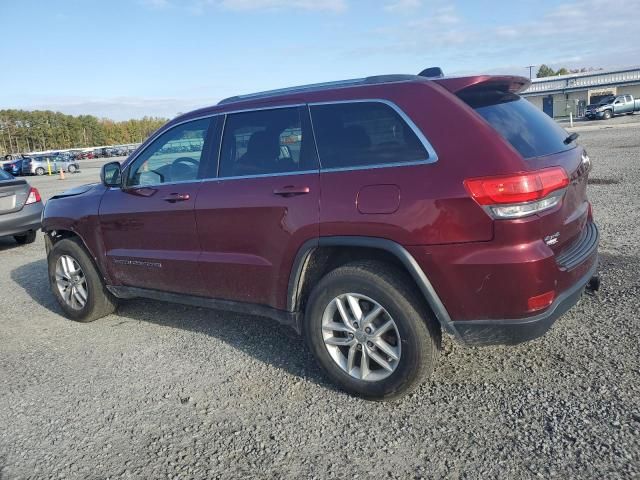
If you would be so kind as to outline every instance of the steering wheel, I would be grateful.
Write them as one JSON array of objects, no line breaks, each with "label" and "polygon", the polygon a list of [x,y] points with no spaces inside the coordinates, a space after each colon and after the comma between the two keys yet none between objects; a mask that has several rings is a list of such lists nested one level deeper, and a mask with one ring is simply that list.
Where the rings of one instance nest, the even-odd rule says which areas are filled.
[{"label": "steering wheel", "polygon": [[172,166],[180,163],[191,164],[196,167],[199,167],[199,162],[189,157],[180,157],[178,158],[172,162]]}]

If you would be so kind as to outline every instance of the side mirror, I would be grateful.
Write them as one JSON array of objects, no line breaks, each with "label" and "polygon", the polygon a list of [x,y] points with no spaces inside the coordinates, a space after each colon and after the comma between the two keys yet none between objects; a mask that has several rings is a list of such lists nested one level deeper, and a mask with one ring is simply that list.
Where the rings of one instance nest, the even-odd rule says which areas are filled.
[{"label": "side mirror", "polygon": [[100,177],[103,184],[107,187],[121,187],[121,166],[119,162],[110,162],[102,166]]}]

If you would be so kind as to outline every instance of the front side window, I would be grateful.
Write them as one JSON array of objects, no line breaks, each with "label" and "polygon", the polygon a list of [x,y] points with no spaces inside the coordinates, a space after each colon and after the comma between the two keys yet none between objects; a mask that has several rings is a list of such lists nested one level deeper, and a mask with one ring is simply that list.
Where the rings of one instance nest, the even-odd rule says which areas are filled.
[{"label": "front side window", "polygon": [[339,168],[391,164],[418,161],[423,161],[429,158],[428,152],[411,128],[393,108],[381,102],[353,102],[311,106],[311,112],[322,168]]},{"label": "front side window", "polygon": [[311,170],[318,167],[312,151],[313,142],[306,134],[299,107],[284,108],[229,114],[226,120],[220,156],[219,177],[232,177],[292,173]]},{"label": "front side window", "polygon": [[200,164],[203,159],[203,151],[205,140],[211,119],[202,119],[176,126],[162,134],[147,147],[135,160],[129,169],[127,185],[132,186],[158,185],[168,183],[191,181],[199,179]]}]

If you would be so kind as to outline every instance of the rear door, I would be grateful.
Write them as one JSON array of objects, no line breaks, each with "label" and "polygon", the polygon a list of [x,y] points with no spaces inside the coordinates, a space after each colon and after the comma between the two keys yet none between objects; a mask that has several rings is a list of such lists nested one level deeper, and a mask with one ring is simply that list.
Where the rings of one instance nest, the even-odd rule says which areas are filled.
[{"label": "rear door", "polygon": [[290,271],[298,250],[305,241],[318,236],[319,205],[319,170],[306,108],[294,106],[248,112],[230,113],[226,117],[217,177],[203,182],[196,206],[197,223],[202,252],[199,263],[202,280],[202,294],[210,297],[266,305],[281,309],[286,308],[286,294]]},{"label": "rear door", "polygon": [[569,176],[570,182],[559,206],[540,214],[540,235],[555,252],[559,251],[577,239],[583,230],[588,219],[589,204],[586,196],[587,179],[590,168],[590,162],[583,148],[568,139],[569,133],[528,101],[512,93],[496,91],[485,91],[481,90],[462,92],[457,94],[488,122],[524,159],[529,170],[537,170],[548,167],[561,166]]},{"label": "rear door", "polygon": [[208,132],[212,119],[206,118],[180,124],[164,132],[134,159],[124,171],[124,188],[111,188],[105,192],[100,207],[100,223],[108,265],[113,278],[121,285],[181,293],[191,293],[200,286],[200,278],[197,264],[200,251],[196,228],[194,208],[207,160]]}]

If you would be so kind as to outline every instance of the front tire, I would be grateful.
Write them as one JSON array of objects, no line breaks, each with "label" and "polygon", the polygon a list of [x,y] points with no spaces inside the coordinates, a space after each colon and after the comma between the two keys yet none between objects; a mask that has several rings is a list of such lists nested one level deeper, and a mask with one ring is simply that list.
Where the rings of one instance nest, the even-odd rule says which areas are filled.
[{"label": "front tire", "polygon": [[430,376],[436,363],[440,339],[440,331],[412,283],[402,271],[381,262],[362,261],[348,264],[330,272],[319,282],[310,295],[305,315],[304,335],[306,340],[320,365],[331,379],[349,393],[373,400],[395,399],[409,392]]},{"label": "front tire", "polygon": [[605,120],[609,120],[612,116],[612,114],[610,110],[606,110],[603,114],[603,119]]},{"label": "front tire", "polygon": [[36,175],[41,176],[45,174],[45,169],[41,167],[37,167],[39,168],[36,168],[35,173]]},{"label": "front tire", "polygon": [[17,243],[22,245],[26,244],[30,244],[34,242],[36,238],[36,230],[32,230],[28,232],[27,233],[18,235],[14,235],[14,238]]},{"label": "front tire", "polygon": [[68,168],[68,173],[72,174],[76,172],[77,169],[75,165],[69,165]]},{"label": "front tire", "polygon": [[81,322],[90,322],[110,314],[114,312],[117,306],[117,300],[106,288],[101,276],[96,267],[79,240],[70,238],[58,241],[52,248],[48,256],[48,266],[50,286],[58,302],[68,318]]}]

